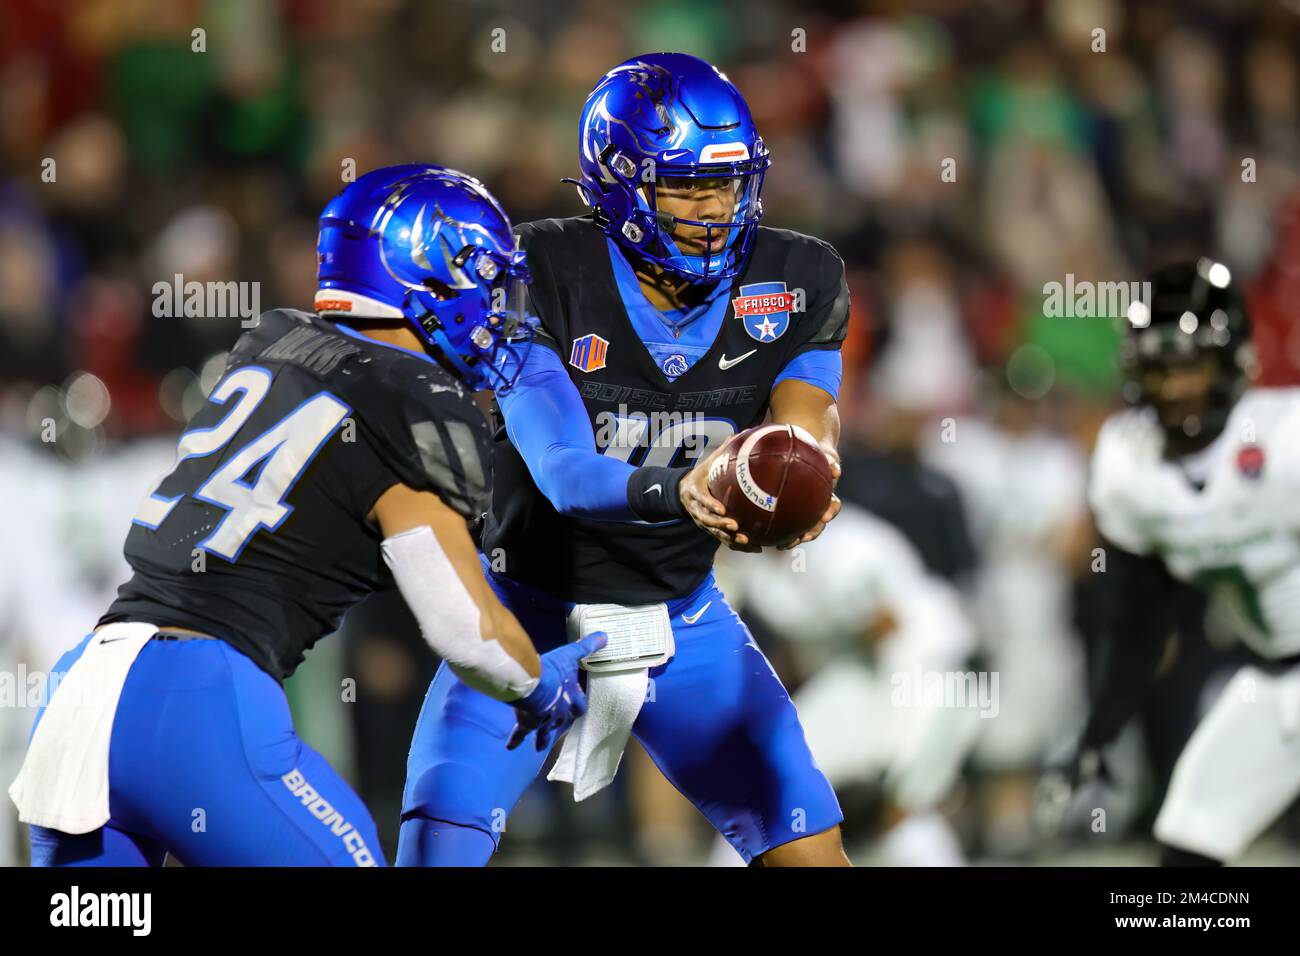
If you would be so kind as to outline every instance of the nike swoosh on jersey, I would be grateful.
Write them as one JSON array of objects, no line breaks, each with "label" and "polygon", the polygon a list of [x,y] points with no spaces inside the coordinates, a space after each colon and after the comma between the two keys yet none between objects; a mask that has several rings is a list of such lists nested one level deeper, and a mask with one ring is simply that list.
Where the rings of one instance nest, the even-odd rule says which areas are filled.
[{"label": "nike swoosh on jersey", "polygon": [[643,494],[648,494],[652,492],[656,492],[662,494],[662,485],[659,483],[655,483],[647,488]]},{"label": "nike swoosh on jersey", "polygon": [[728,359],[724,353],[719,359],[718,365],[721,370],[726,370],[738,364],[755,353],[758,349],[753,349],[733,359]]},{"label": "nike swoosh on jersey", "polygon": [[682,618],[685,623],[694,625],[710,606],[712,602],[709,601],[697,612],[693,615],[682,614]]}]

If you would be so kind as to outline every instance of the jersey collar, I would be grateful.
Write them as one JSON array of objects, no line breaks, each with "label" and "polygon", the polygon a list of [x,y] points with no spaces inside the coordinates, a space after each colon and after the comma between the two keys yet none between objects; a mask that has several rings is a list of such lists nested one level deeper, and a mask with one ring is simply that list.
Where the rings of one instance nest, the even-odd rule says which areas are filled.
[{"label": "jersey collar", "polygon": [[394,349],[435,365],[439,364],[432,357],[425,352],[410,349],[394,344],[381,341],[368,336],[342,323],[332,322],[331,324],[344,333],[361,341],[386,348]]}]

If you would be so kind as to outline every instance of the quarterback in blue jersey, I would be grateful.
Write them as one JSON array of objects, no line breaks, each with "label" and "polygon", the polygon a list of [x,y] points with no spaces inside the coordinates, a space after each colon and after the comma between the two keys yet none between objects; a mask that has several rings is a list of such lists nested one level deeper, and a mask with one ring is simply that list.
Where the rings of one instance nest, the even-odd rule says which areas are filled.
[{"label": "quarterback in blue jersey", "polygon": [[534,322],[525,310],[528,271],[503,210],[476,179],[438,166],[401,166],[370,172],[340,192],[320,217],[318,290],[313,313],[273,309],[235,343],[224,375],[180,439],[176,466],[142,501],[124,548],[133,573],[92,633],[57,664],[62,680],[38,715],[22,770],[9,792],[31,830],[35,866],[160,865],[169,852],[188,865],[378,865],[384,862],[371,816],[356,794],[317,752],[296,736],[282,685],[317,639],[335,630],[345,612],[373,590],[399,588],[430,643],[460,680],[516,717],[503,749],[519,746],[530,732],[541,750],[585,710],[576,661],[603,645],[603,634],[540,658],[516,617],[496,598],[482,575],[470,529],[484,508],[490,480],[490,432],[471,393],[492,386],[505,393],[516,377]]},{"label": "quarterback in blue jersey", "polygon": [[[588,632],[592,620],[614,621],[627,640],[664,651],[642,670],[610,675],[586,661],[591,716],[570,731],[551,777],[572,781],[579,800],[609,781],[630,733],[746,861],[767,865],[844,865],[838,801],[810,752],[788,693],[713,579],[712,564],[719,542],[740,550],[755,550],[707,489],[708,467],[734,434],[766,421],[802,427],[821,446],[838,478],[838,392],[849,303],[843,264],[829,244],[797,233],[760,226],[762,181],[770,159],[742,95],[728,79],[706,62],[684,54],[652,54],[631,59],[603,76],[588,98],[580,120],[580,193],[591,211],[583,217],[526,223],[517,230],[534,276],[529,295],[541,323],[515,388],[497,398],[504,427],[495,447],[493,493],[481,545],[489,584],[545,651]],[[482,865],[496,849],[505,817],[542,768],[546,753],[500,747],[513,723],[511,711],[443,668],[430,687],[409,755],[398,865]],[[597,684],[654,691],[629,705],[624,690],[609,691],[608,706],[597,707]],[[835,499],[817,526],[787,547],[814,538],[839,509]]]}]

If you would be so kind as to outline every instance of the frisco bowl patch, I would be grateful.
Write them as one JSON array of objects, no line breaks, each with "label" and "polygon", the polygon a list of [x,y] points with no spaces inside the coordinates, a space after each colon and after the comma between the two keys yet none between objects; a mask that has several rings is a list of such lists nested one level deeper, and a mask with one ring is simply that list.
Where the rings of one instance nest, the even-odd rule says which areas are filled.
[{"label": "frisco bowl patch", "polygon": [[779,338],[789,327],[795,295],[787,290],[785,281],[771,281],[744,285],[739,288],[739,294],[732,302],[735,315],[742,320],[746,332],[754,339],[760,342],[772,342]]}]

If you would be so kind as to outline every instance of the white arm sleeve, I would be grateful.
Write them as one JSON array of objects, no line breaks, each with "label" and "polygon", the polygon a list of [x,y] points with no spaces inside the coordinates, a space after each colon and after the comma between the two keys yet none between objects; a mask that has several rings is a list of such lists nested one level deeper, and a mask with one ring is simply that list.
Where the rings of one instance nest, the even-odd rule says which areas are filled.
[{"label": "white arm sleeve", "polygon": [[427,642],[469,686],[500,700],[513,700],[525,696],[535,688],[538,681],[494,639],[485,640],[481,634],[479,609],[466,589],[430,527],[426,525],[389,537],[382,542],[383,558],[393,574],[401,594],[412,611]]}]

